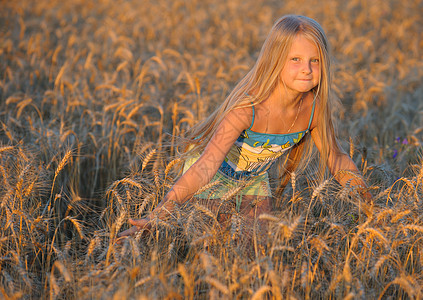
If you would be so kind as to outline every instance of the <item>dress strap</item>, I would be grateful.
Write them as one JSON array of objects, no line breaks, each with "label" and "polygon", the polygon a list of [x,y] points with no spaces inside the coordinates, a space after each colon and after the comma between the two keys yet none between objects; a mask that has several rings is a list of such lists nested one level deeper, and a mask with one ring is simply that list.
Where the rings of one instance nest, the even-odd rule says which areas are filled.
[{"label": "dress strap", "polygon": [[252,130],[251,129],[253,126],[255,118],[255,112],[254,105],[252,105],[252,112],[253,112],[251,125],[250,126],[248,129],[248,130]]},{"label": "dress strap", "polygon": [[310,130],[310,127],[313,119],[315,107],[316,99],[316,97],[314,97],[313,103],[312,110],[308,126],[307,130]]},{"label": "dress strap", "polygon": [[[246,130],[250,130],[253,126],[255,117],[255,112],[254,105],[253,101],[251,101],[253,114],[252,119],[252,121],[250,127]],[[251,95],[250,95],[246,92],[243,93],[248,97],[251,97]]]}]

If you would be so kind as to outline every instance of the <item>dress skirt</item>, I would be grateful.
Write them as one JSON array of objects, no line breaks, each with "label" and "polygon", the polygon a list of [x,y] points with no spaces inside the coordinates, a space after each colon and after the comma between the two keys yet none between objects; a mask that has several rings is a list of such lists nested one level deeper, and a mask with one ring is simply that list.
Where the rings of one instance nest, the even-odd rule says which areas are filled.
[{"label": "dress skirt", "polygon": [[[219,170],[212,179],[209,184],[205,185],[206,189],[202,188],[195,196],[196,198],[203,199],[218,199],[225,200],[236,199],[236,208],[238,212],[241,205],[243,195],[244,196],[257,196],[257,198],[267,197],[271,197],[272,195],[269,183],[268,173],[266,172],[262,173],[262,174],[241,179],[236,179],[229,176]],[[200,155],[197,155],[186,159],[183,170],[183,174],[197,161]],[[246,197],[250,199],[252,197]]]}]

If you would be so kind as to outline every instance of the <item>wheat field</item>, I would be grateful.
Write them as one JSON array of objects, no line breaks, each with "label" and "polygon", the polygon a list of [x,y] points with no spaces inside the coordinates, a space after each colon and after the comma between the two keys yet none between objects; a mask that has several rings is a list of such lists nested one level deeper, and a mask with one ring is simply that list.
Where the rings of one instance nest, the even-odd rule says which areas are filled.
[{"label": "wheat field", "polygon": [[[418,0],[265,0],[261,1],[245,0],[74,0],[0,1],[0,224],[0,299],[409,299],[423,299],[423,168],[421,156],[423,133],[423,3]],[[340,187],[331,176],[321,183],[314,180],[312,166],[304,173],[294,174],[285,190],[279,190],[277,181],[271,183],[275,193],[272,213],[260,216],[260,220],[269,224],[267,232],[257,232],[254,225],[239,214],[232,214],[228,228],[222,228],[213,211],[201,203],[177,207],[173,218],[153,221],[154,234],[134,237],[120,245],[115,244],[117,233],[128,227],[127,219],[140,217],[151,211],[178,177],[181,163],[177,155],[176,138],[215,109],[253,64],[268,32],[276,19],[290,13],[306,15],[315,19],[323,26],[331,42],[333,59],[333,88],[341,104],[335,108],[341,144],[360,168],[374,196],[374,205],[364,203],[351,186]]]}]

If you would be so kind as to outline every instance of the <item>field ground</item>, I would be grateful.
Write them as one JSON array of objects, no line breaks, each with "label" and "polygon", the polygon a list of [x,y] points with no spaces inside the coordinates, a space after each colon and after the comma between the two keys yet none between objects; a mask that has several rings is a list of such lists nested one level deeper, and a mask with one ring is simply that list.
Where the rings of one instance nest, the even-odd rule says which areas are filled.
[{"label": "field ground", "polygon": [[[423,3],[418,0],[323,0],[243,0],[114,0],[33,0],[0,1],[0,225],[0,296],[6,299],[50,298],[55,299],[238,299],[242,298],[307,299],[382,299],[389,298],[421,299],[423,295],[423,168],[421,159],[423,95]],[[313,168],[295,176],[283,193],[277,193],[278,181],[272,182],[275,192],[273,213],[260,219],[270,224],[270,231],[260,234],[241,215],[233,214],[230,226],[223,231],[211,210],[198,204],[177,209],[176,218],[154,222],[155,233],[146,237],[137,236],[120,245],[114,243],[117,233],[127,227],[128,217],[139,217],[151,211],[177,177],[180,162],[174,159],[175,139],[213,110],[253,64],[266,35],[277,18],[288,13],[308,15],[321,23],[330,39],[333,57],[333,89],[341,104],[336,109],[338,132],[343,146],[362,171],[374,196],[373,206],[364,203],[351,187],[340,187],[331,177],[319,184],[313,180]]]}]

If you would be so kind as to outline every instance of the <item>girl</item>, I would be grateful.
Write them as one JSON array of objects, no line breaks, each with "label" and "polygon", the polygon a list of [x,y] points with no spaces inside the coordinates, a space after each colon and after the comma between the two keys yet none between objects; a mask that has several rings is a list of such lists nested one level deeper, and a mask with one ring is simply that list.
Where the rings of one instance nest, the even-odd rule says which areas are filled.
[{"label": "girl", "polygon": [[[340,148],[336,139],[331,118],[332,100],[330,96],[330,63],[328,51],[328,40],[321,26],[315,21],[307,17],[288,14],[277,21],[265,41],[254,67],[237,85],[220,107],[201,124],[193,128],[186,139],[190,145],[187,152],[188,158],[184,167],[184,172],[158,206],[152,211],[152,215],[162,218],[172,214],[172,210],[175,203],[181,204],[190,199],[201,188],[211,182],[219,181],[224,183],[223,187],[212,191],[205,190],[194,197],[213,203],[215,207],[224,202],[222,198],[232,190],[236,192],[236,209],[247,217],[253,218],[270,210],[272,194],[269,185],[268,170],[275,160],[286,153],[285,168],[287,174],[307,164],[310,158],[312,142],[320,152],[319,174],[323,175],[327,166],[341,185],[349,183],[364,190],[366,186],[352,160]],[[147,218],[128,221],[134,226],[118,235],[123,238],[140,230],[149,228],[151,215]],[[370,193],[364,193],[365,198],[371,198]]]}]

